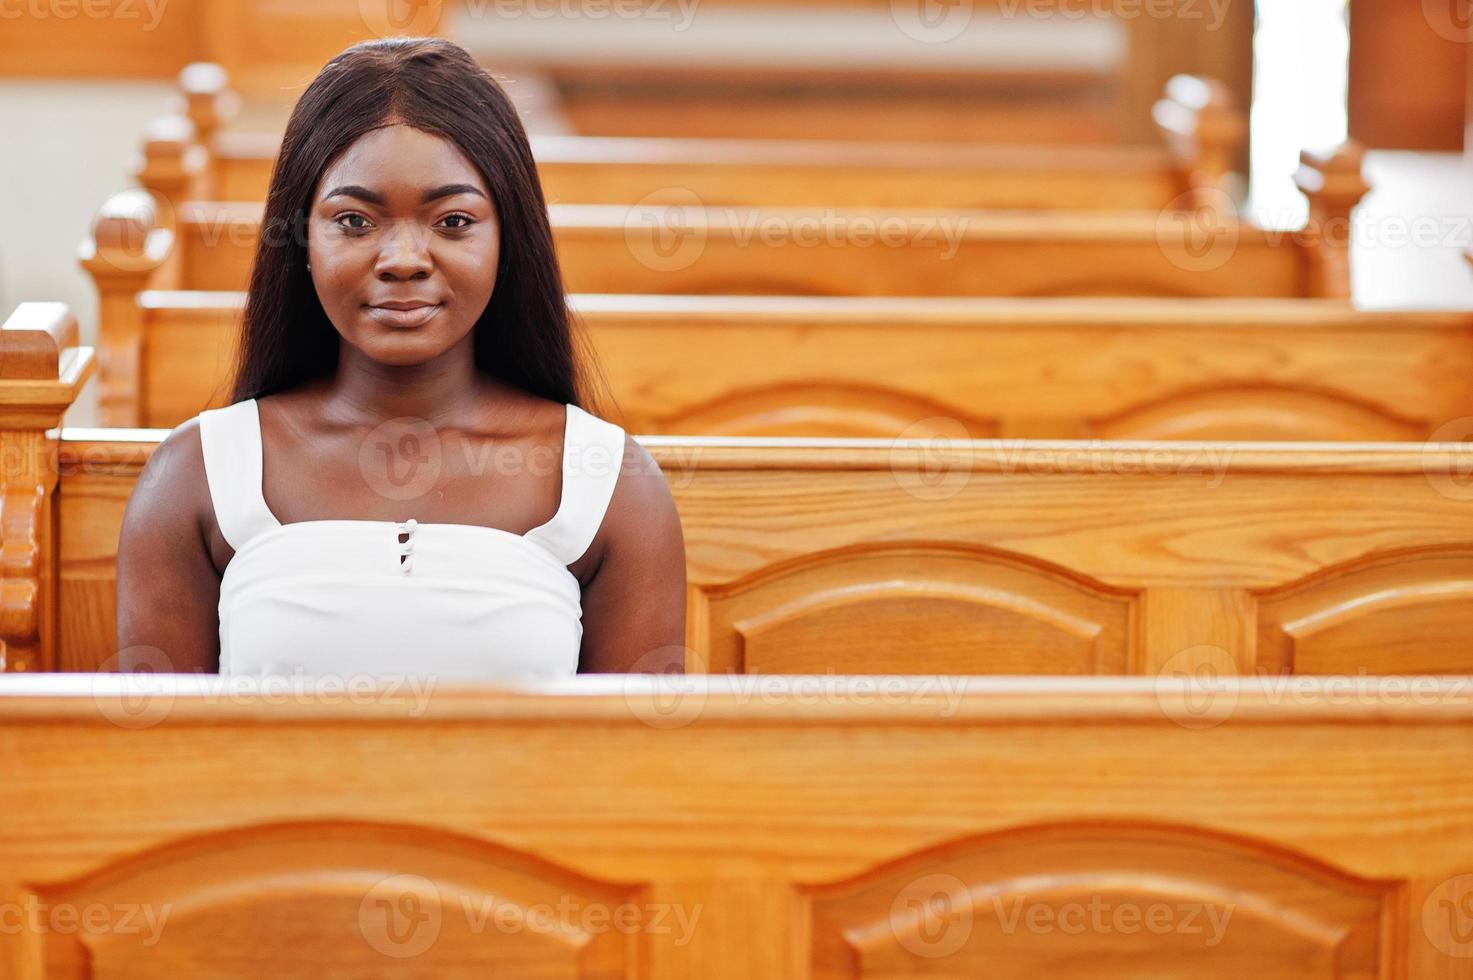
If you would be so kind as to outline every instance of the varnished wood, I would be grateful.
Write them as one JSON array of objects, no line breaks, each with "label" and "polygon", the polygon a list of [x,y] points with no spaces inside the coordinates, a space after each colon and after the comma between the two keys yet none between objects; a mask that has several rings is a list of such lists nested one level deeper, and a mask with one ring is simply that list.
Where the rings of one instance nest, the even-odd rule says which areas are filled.
[{"label": "varnished wood", "polygon": [[1314,301],[955,300],[734,297],[637,297],[575,296],[575,308],[594,343],[614,398],[613,417],[639,433],[756,436],[929,436],[1372,441],[1420,440],[1473,409],[1473,316],[1457,313],[1372,313]]},{"label": "varnished wood", "polygon": [[1309,202],[1309,220],[1304,232],[1304,241],[1315,253],[1313,289],[1316,295],[1350,297],[1350,244],[1353,234],[1350,215],[1370,189],[1362,174],[1365,148],[1353,141],[1325,153],[1303,151],[1297,181]]},{"label": "varnished wood", "polygon": [[[1461,313],[1371,312],[1319,301],[973,300],[577,295],[571,303],[591,340],[612,398],[605,411],[629,431],[645,434],[764,436],[895,437],[902,435],[1055,438],[1403,441],[1425,439],[1444,423],[1473,414],[1473,316]],[[243,294],[154,291],[137,295],[142,364],[138,411],[122,417],[155,427],[170,428],[227,399]]]},{"label": "varnished wood", "polygon": [[180,251],[175,248],[175,221],[164,201],[140,190],[116,194],[105,203],[94,220],[92,235],[79,248],[79,261],[94,282],[98,295],[99,420],[106,426],[136,426],[142,422],[145,387],[143,355],[145,326],[137,301],[138,294],[151,280],[166,284],[178,281]]},{"label": "varnished wood", "polygon": [[[1473,110],[1473,102],[1466,98],[1469,63],[1469,43],[1473,41],[1473,23],[1464,0],[1432,0],[1414,5],[1388,0],[1357,0],[1349,25],[1350,37],[1348,72],[1348,123],[1350,135],[1371,148],[1412,149],[1455,152],[1463,148],[1466,113]],[[1396,78],[1395,85],[1387,85],[1388,78]]]},{"label": "varnished wood", "polygon": [[53,431],[92,373],[94,364],[91,348],[78,347],[78,323],[66,305],[55,303],[24,303],[0,327],[0,360],[6,380],[0,386],[0,671],[44,671],[57,669],[57,540],[54,519],[54,498],[58,482],[58,443]]},{"label": "varnished wood", "polygon": [[[1036,208],[1087,210],[1184,207],[1179,198],[1190,186],[1217,186],[1238,160],[1245,143],[1247,123],[1231,92],[1219,82],[1179,75],[1153,113],[1170,146],[1170,154],[1144,147],[1024,146],[1018,133],[1006,142],[1014,145],[918,145],[905,143],[762,139],[533,136],[533,148],[547,200],[558,203],[678,203],[688,193],[709,205],[788,206],[824,204],[833,207]],[[182,75],[179,105],[189,114],[199,136],[196,145],[187,149],[165,139],[148,141],[147,155],[158,159],[180,159],[164,172],[163,182],[140,170],[142,185],[173,199],[264,200],[279,137],[278,133],[222,132],[222,103],[229,105],[227,74],[220,66],[193,65]],[[184,169],[183,154],[209,152],[208,172],[185,192],[168,182],[167,171]]]},{"label": "varnished wood", "polygon": [[[562,92],[570,117],[593,132],[664,135],[687,134],[737,135],[741,126],[751,135],[820,135],[939,139],[1038,139],[1061,143],[1094,141],[1144,143],[1152,138],[1147,112],[1168,78],[1182,71],[1211,71],[1228,83],[1240,103],[1247,104],[1251,86],[1252,9],[1203,7],[1165,16],[1129,0],[1087,4],[984,1],[964,8],[968,16],[1022,15],[1065,19],[1116,14],[1128,45],[1120,65],[1098,69],[960,73],[967,98],[946,97],[959,83],[931,63],[879,74],[872,68],[851,78],[820,65],[745,66],[746,85],[718,84],[723,70],[701,63],[679,65],[623,58],[621,66],[601,64],[586,51],[571,60],[543,52],[541,69]],[[436,0],[393,6],[337,0],[282,5],[253,0],[178,0],[149,4],[107,0],[73,5],[58,0],[45,6],[19,6],[0,39],[0,73],[52,77],[164,78],[201,59],[222,63],[252,100],[285,107],[327,59],[353,41],[399,34],[431,34],[444,31],[458,4]],[[868,4],[897,19],[897,49],[906,47],[900,24],[934,20],[940,11],[872,0]],[[574,2],[558,7],[559,15],[603,19],[611,9],[596,2],[585,12]],[[739,0],[734,5],[760,14],[764,0]],[[638,6],[623,6],[621,16],[641,16]],[[805,7],[834,7],[825,0],[810,0]],[[473,6],[472,15],[488,17],[488,7]]]},{"label": "varnished wood", "polygon": [[650,63],[630,65],[592,63],[585,56],[538,63],[558,86],[561,107],[574,132],[590,136],[652,138],[815,139],[838,142],[869,140],[942,145],[950,143],[1021,143],[1051,145],[1141,145],[1150,142],[1149,125],[1128,127],[1126,116],[1147,120],[1151,98],[1126,104],[1120,81],[1121,68],[1046,68],[997,71],[874,65],[840,68],[792,63],[781,66],[757,63],[732,67]]},{"label": "varnished wood", "polygon": [[[711,205],[972,208],[1106,210],[1161,208],[1171,205],[1187,188],[1186,177],[1173,157],[1154,147],[1057,147],[852,143],[770,139],[764,140],[571,136],[533,136],[532,146],[546,198],[553,203],[620,203],[676,201],[679,192],[688,192]],[[211,174],[219,200],[264,200],[277,144],[275,136],[225,132],[211,143]]]},{"label": "varnished wood", "polygon": [[[41,917],[0,933],[0,969],[17,980],[147,975],[165,963],[180,976],[432,975],[437,977],[856,978],[1027,976],[1242,978],[1455,980],[1466,976],[1473,800],[1461,766],[1473,749],[1473,699],[1463,679],[1299,681],[1293,691],[1263,679],[1198,687],[1179,680],[1007,680],[904,678],[591,678],[532,688],[378,686],[344,694],[276,692],[183,679],[33,678],[0,682],[0,901]],[[1198,717],[1182,709],[1198,693],[1209,709]],[[91,907],[92,929],[64,924]]]},{"label": "varnished wood", "polygon": [[[1346,298],[1346,238],[1267,231],[1219,212],[1087,212],[1021,213],[901,209],[707,208],[688,198],[684,204],[604,205],[553,205],[549,212],[568,289],[577,292],[832,295],[1303,297]],[[238,202],[192,202],[178,206],[179,289],[217,290],[243,289],[260,232],[261,205]]]},{"label": "varnished wood", "polygon": [[1166,96],[1153,108],[1153,118],[1187,178],[1187,183],[1195,193],[1197,206],[1216,207],[1219,199],[1231,200],[1228,178],[1236,169],[1248,136],[1248,121],[1238,106],[1229,87],[1216,80],[1183,75],[1174,77],[1167,85]]},{"label": "varnished wood", "polygon": [[[1202,444],[1052,442],[721,440],[648,437],[641,440],[667,473],[684,526],[689,587],[687,668],[694,672],[759,672],[1137,673],[1208,666],[1242,671],[1356,672],[1426,667],[1473,673],[1466,644],[1473,622],[1465,596],[1473,574],[1473,524],[1459,446]],[[114,545],[127,497],[160,432],[69,429],[62,442],[61,537],[63,666],[92,671],[112,657]],[[1297,627],[1307,617],[1336,624],[1333,631]]]}]

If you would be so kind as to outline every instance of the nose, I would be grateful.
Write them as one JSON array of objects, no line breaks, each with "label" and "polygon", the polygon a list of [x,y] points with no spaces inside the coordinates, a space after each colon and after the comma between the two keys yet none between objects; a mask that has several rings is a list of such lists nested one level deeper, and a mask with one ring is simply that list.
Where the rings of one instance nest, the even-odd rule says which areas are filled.
[{"label": "nose", "polygon": [[383,238],[375,267],[375,273],[380,280],[409,280],[426,278],[432,270],[432,262],[429,251],[428,235],[420,234],[413,222],[396,222]]}]

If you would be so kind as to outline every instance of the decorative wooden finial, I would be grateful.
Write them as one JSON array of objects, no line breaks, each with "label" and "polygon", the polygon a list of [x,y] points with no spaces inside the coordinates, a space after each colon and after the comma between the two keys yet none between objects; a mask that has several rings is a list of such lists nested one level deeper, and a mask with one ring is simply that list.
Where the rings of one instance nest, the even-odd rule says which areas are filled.
[{"label": "decorative wooden finial", "polygon": [[1301,164],[1295,176],[1296,184],[1309,200],[1309,216],[1303,236],[1316,255],[1315,294],[1323,297],[1349,299],[1351,295],[1350,252],[1353,237],[1352,212],[1371,188],[1362,175],[1365,148],[1356,141],[1348,141],[1328,151],[1305,151],[1301,153]]},{"label": "decorative wooden finial", "polygon": [[79,261],[93,278],[99,297],[98,337],[99,351],[99,423],[109,427],[135,427],[141,424],[141,376],[142,314],[137,298],[166,264],[173,252],[174,232],[163,212],[163,204],[147,192],[137,190],[118,193],[105,202],[94,221],[92,235],[79,249]]},{"label": "decorative wooden finial", "polygon": [[228,73],[223,66],[210,62],[198,62],[187,65],[180,73],[178,79],[179,94],[170,106],[193,121],[197,140],[208,148],[219,129],[237,114],[240,108],[240,97],[230,89]]},{"label": "decorative wooden finial", "polygon": [[55,553],[51,510],[58,479],[58,437],[55,431],[95,369],[92,349],[79,347],[77,320],[62,303],[22,303],[0,329],[0,670],[19,672],[56,670],[57,614],[53,562]]},{"label": "decorative wooden finial", "polygon": [[133,169],[136,178],[141,186],[176,206],[186,201],[210,196],[205,185],[209,154],[197,143],[194,124],[188,117],[179,115],[157,117],[146,125],[142,154],[135,158]]},{"label": "decorative wooden finial", "polygon": [[1227,193],[1228,177],[1234,173],[1248,134],[1248,121],[1229,87],[1217,80],[1189,75],[1176,75],[1166,84],[1165,95],[1153,108],[1153,116],[1182,173],[1187,187],[1194,192],[1219,192],[1209,195],[1215,198]]}]

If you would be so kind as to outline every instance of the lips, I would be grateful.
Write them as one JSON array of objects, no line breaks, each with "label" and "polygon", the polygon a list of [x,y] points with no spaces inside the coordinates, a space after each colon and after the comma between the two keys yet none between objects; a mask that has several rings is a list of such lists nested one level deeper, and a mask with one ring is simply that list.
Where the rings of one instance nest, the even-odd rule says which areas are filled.
[{"label": "lips", "polygon": [[443,308],[443,304],[420,301],[393,301],[364,307],[367,315],[382,325],[394,328],[403,329],[419,327],[430,321]]}]

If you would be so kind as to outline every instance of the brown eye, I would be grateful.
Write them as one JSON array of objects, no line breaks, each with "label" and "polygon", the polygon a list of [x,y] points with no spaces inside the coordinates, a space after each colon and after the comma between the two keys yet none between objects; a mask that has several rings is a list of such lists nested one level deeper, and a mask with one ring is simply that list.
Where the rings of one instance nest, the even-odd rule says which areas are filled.
[{"label": "brown eye", "polygon": [[365,230],[370,227],[368,220],[364,215],[356,213],[349,213],[339,216],[336,220],[337,224],[347,230],[356,231],[360,231]]},{"label": "brown eye", "polygon": [[[474,221],[470,216],[463,214],[452,214],[443,219],[443,224],[454,230],[461,230],[472,225]],[[450,222],[461,222],[458,224],[450,224]]]}]

